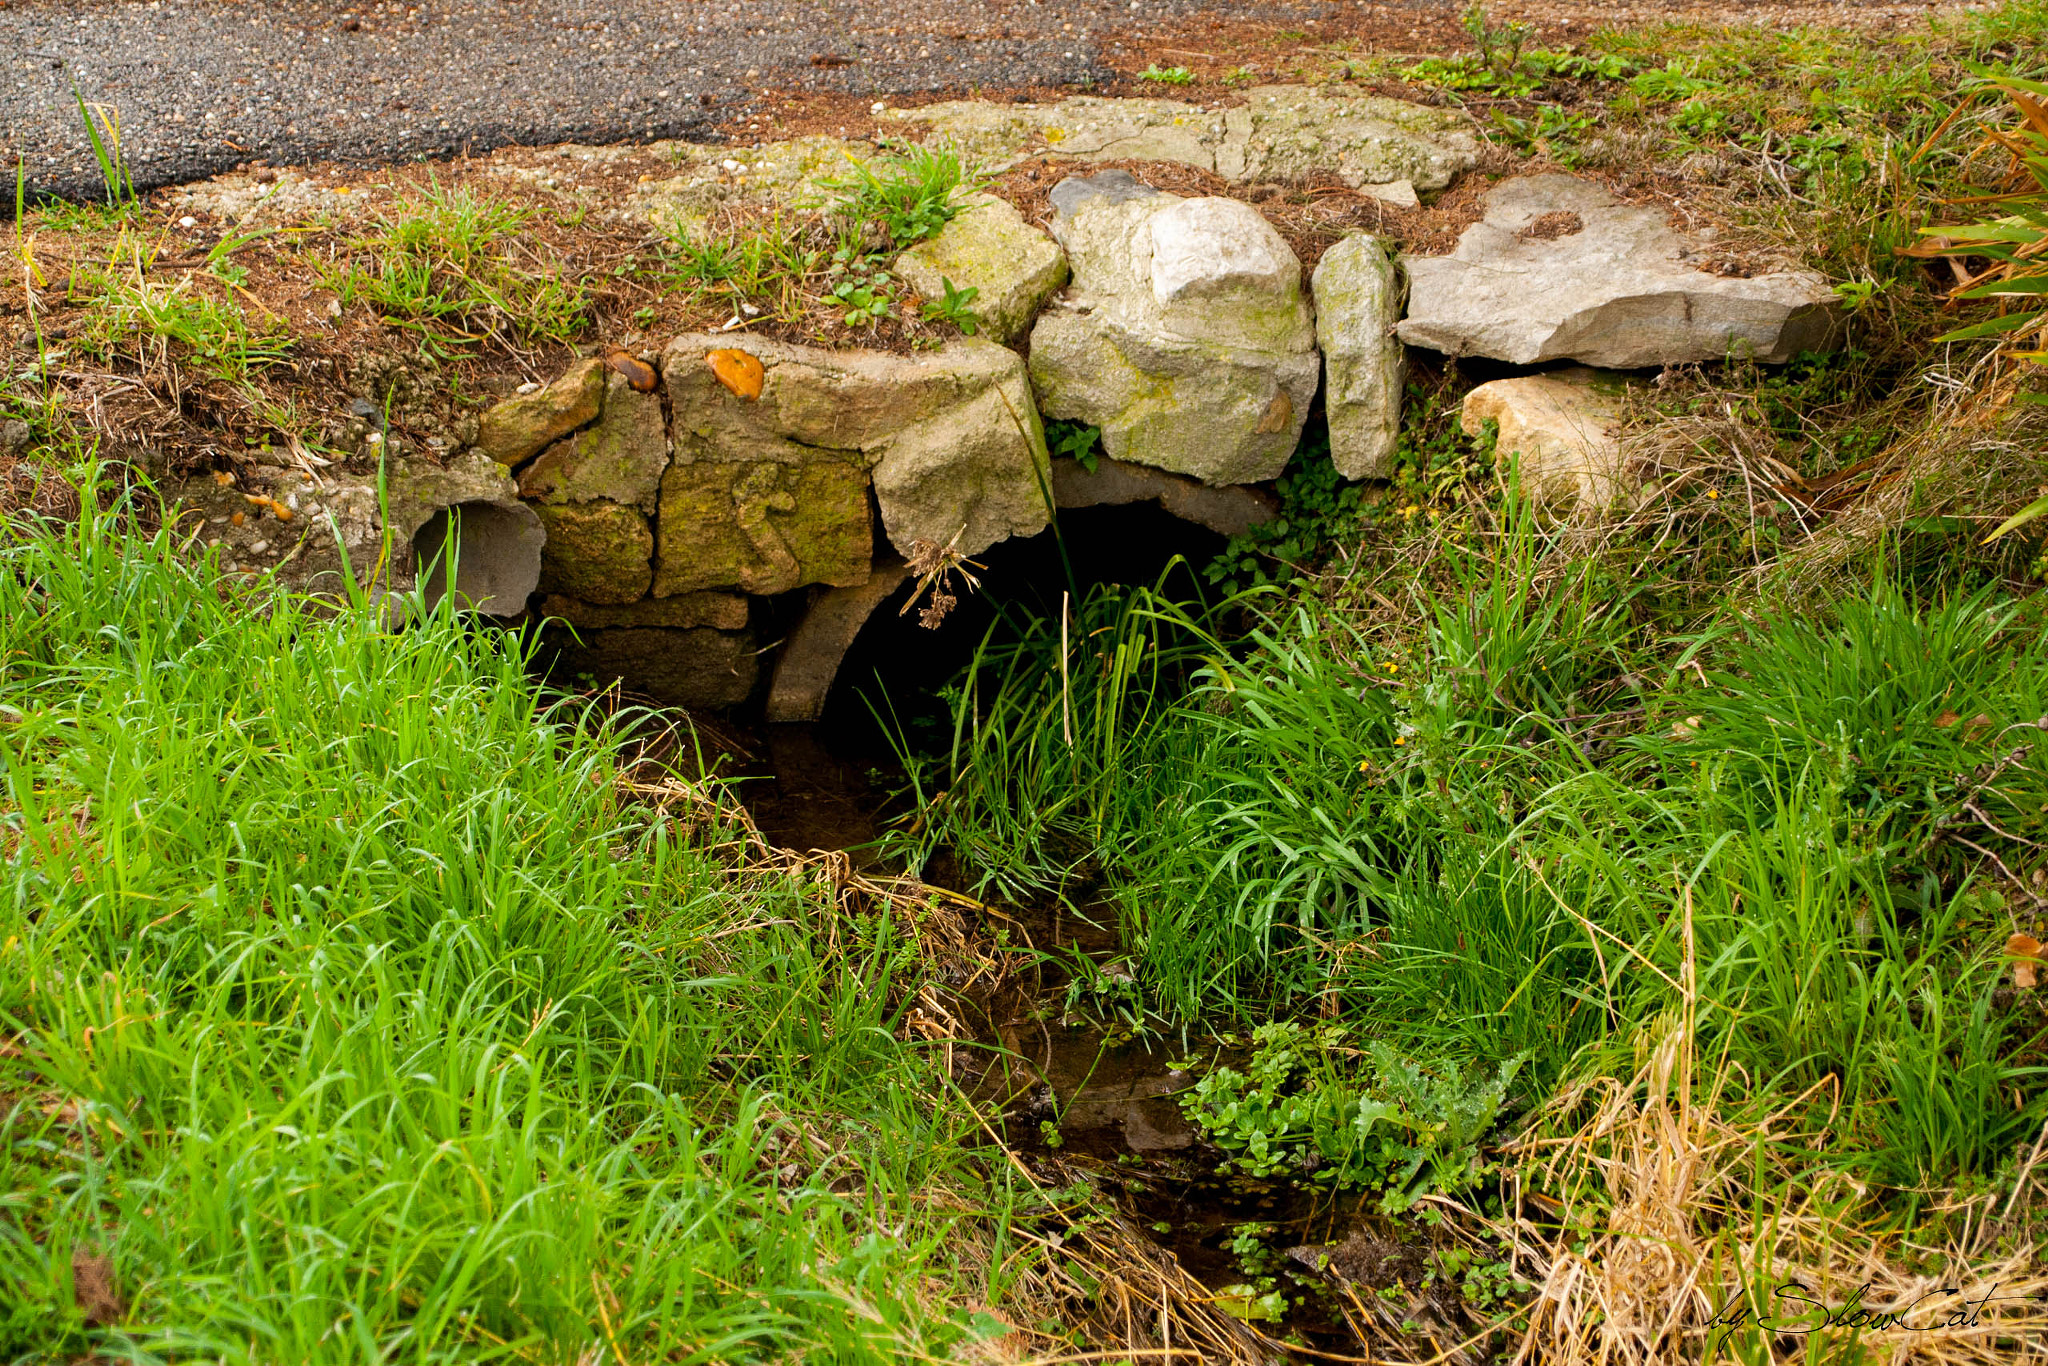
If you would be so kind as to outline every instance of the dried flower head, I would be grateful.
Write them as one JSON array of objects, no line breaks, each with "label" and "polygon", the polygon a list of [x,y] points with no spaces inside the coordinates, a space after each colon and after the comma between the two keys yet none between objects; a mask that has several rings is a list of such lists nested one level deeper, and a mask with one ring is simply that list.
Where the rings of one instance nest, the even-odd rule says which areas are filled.
[{"label": "dried flower head", "polygon": [[958,538],[965,530],[964,525],[949,544],[943,546],[926,539],[913,540],[907,560],[908,567],[917,579],[915,588],[898,615],[906,615],[923,599],[930,595],[919,616],[920,624],[926,629],[936,629],[958,602],[958,596],[950,591],[952,575],[957,572],[969,591],[978,590],[980,582],[970,570],[984,567],[957,552]]}]

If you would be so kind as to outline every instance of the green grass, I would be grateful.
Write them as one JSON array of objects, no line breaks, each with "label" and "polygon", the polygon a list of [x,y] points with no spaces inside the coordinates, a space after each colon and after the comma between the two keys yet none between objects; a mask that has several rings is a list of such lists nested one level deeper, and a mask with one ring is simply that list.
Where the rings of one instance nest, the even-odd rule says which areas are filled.
[{"label": "green grass", "polygon": [[167,276],[156,267],[155,253],[124,233],[117,240],[104,267],[76,268],[69,281],[69,299],[86,310],[77,344],[101,360],[129,359],[146,371],[174,366],[232,385],[245,386],[257,372],[288,360],[296,343],[284,321],[259,309],[254,317],[232,285],[213,277],[186,273]]},{"label": "green grass", "polygon": [[[959,211],[962,195],[980,183],[950,148],[910,144],[864,161],[851,161],[848,174],[818,181],[819,201],[791,219],[778,213],[730,224],[717,232],[683,228],[673,232],[655,273],[664,289],[685,294],[692,302],[712,300],[740,315],[794,326],[814,314],[847,329],[870,329],[887,320],[906,320],[901,283],[889,272],[898,253],[941,231]],[[974,290],[928,302],[910,315],[964,334],[979,326],[969,309]]]},{"label": "green grass", "polygon": [[534,216],[531,210],[458,188],[433,185],[422,196],[403,200],[381,216],[377,229],[354,240],[348,255],[321,268],[322,282],[347,306],[366,303],[388,324],[417,331],[428,348],[453,353],[487,341],[513,344],[568,343],[581,334],[590,321],[592,302],[586,282],[571,277],[547,250],[530,244],[526,230]]},{"label": "green grass", "polygon": [[[958,694],[959,737],[920,811],[919,834],[946,839],[997,888],[1060,884],[1075,869],[1098,870],[1158,1023],[1257,1019],[1317,1008],[1412,1056],[1467,1067],[1523,1055],[1535,1097],[1579,1076],[1633,1072],[1632,1039],[1680,1006],[1688,973],[1696,979],[1698,1047],[1730,1070],[1729,1104],[1763,1111],[1797,1097],[1832,1131],[1828,1161],[1912,1204],[1920,1191],[1991,1174],[2048,1121],[2041,1022],[2026,1000],[1998,994],[2006,936],[2039,927],[2039,905],[2000,868],[2032,869],[2048,829],[2048,786],[2026,759],[2037,718],[2048,717],[2048,655],[2037,603],[1960,590],[1912,592],[1879,574],[1828,618],[1728,612],[1685,640],[1661,637],[1634,612],[1627,582],[1593,559],[1558,568],[1556,536],[1511,508],[1497,537],[1466,548],[1443,542],[1432,586],[1413,586],[1400,614],[1343,585],[1275,600],[1233,652],[1207,642],[1198,670],[1144,674],[1069,659],[1090,682],[1077,694],[1047,663],[1047,628]],[[1096,626],[1086,651],[1105,661],[1143,652],[1171,608],[1154,602]]]},{"label": "green grass", "polygon": [[[922,1050],[897,1041],[898,1002],[921,981],[918,953],[885,915],[844,921],[800,881],[754,876],[744,891],[709,848],[715,828],[619,797],[622,733],[534,694],[517,641],[433,612],[395,635],[366,604],[319,611],[286,595],[218,587],[212,566],[181,558],[181,533],[135,531],[88,502],[76,526],[15,523],[0,532],[0,1098],[0,1358],[234,1361],[945,1360],[987,1324],[972,1311],[1002,1298],[1011,1249],[990,1228],[1009,1197],[977,1174],[971,1123]],[[73,1266],[107,1266],[126,1308],[87,1323],[76,1303]]]}]

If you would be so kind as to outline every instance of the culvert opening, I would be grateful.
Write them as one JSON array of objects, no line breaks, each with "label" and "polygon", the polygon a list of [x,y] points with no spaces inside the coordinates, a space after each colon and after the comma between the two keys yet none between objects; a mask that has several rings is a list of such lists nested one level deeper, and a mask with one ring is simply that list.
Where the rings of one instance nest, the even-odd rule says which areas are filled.
[{"label": "culvert opening", "polygon": [[430,610],[452,591],[462,607],[497,617],[513,616],[523,611],[539,580],[542,536],[537,517],[529,509],[476,501],[456,504],[436,511],[414,534],[412,543],[422,596]]},{"label": "culvert opening", "polygon": [[1187,600],[1206,590],[1200,571],[1225,547],[1226,537],[1145,503],[1062,510],[1058,532],[1002,542],[977,555],[979,590],[956,593],[958,600],[935,629],[922,625],[919,607],[903,610],[915,589],[914,580],[902,584],[876,609],[843,659],[820,721],[835,747],[870,749],[887,744],[874,712],[891,712],[912,736],[935,733],[950,722],[942,690],[966,668],[993,627],[997,644],[1027,616],[1056,618],[1064,595],[1104,585],[1161,586],[1169,596]]}]

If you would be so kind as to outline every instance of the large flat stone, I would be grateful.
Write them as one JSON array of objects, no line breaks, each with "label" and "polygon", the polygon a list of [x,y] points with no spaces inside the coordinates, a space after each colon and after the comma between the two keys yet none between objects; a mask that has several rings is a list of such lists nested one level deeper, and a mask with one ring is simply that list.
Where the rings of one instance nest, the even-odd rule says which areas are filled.
[{"label": "large flat stone", "polygon": [[1238,182],[1295,181],[1313,174],[1332,174],[1357,189],[1398,186],[1396,199],[1445,186],[1457,172],[1474,164],[1479,140],[1465,114],[1333,87],[1278,85],[1248,89],[1240,106],[1217,111],[1175,100],[1078,96],[1045,105],[962,101],[883,111],[883,121],[922,124],[978,164],[1001,169],[1031,156],[1051,154],[1083,160],[1157,160],[1192,165]]},{"label": "large flat stone", "polygon": [[1219,486],[1277,478],[1296,445],[1320,378],[1311,309],[1300,288],[1300,265],[1282,238],[1250,206],[1231,200],[1134,193],[1127,173],[1109,172],[1054,190],[1073,211],[1058,215],[1053,230],[1068,252],[1074,285],[1057,306],[1042,314],[1031,335],[1031,377],[1042,413],[1102,427],[1104,452],[1113,459],[1182,473]]},{"label": "large flat stone", "polygon": [[1392,333],[1400,318],[1403,294],[1397,270],[1381,245],[1370,235],[1356,234],[1336,243],[1324,253],[1312,276],[1318,339],[1325,371],[1324,396],[1332,459],[1337,471],[1347,479],[1388,478],[1399,437],[1406,368],[1405,349]]},{"label": "large flat stone", "polygon": [[1712,248],[1671,228],[1662,209],[1621,204],[1605,187],[1576,177],[1548,173],[1507,181],[1487,194],[1485,218],[1466,230],[1451,256],[1403,258],[1410,281],[1408,314],[1397,330],[1402,341],[1455,356],[1478,355],[1524,365],[1565,358],[1617,369],[1736,359],[1778,362],[1838,344],[1840,331],[1834,296],[1823,276],[1791,269],[1741,279],[1709,272]]},{"label": "large flat stone", "polygon": [[[973,337],[908,357],[864,350],[834,351],[745,337],[694,333],[672,342],[664,364],[674,417],[676,458],[663,487],[662,560],[656,592],[747,584],[737,579],[705,578],[707,573],[729,573],[744,553],[714,549],[737,546],[738,493],[754,489],[712,471],[721,466],[836,467],[853,472],[853,480],[831,484],[835,515],[800,527],[801,536],[831,541],[813,551],[790,542],[804,582],[847,583],[855,534],[867,536],[865,477],[872,470],[883,525],[891,543],[906,555],[916,539],[933,539],[971,554],[1004,537],[1041,531],[1050,517],[1041,491],[1045,448],[1019,356],[991,342]],[[705,356],[721,348],[744,349],[762,364],[759,398],[745,398],[720,384]],[[794,509],[769,508],[768,517],[804,518],[805,489],[777,486],[796,500]]]}]

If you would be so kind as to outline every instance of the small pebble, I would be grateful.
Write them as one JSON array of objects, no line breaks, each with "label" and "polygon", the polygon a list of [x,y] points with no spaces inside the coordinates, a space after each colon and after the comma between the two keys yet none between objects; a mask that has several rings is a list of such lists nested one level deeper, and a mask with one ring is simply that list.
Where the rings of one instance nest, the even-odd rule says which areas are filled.
[{"label": "small pebble", "polygon": [[251,553],[258,554],[262,554],[268,551],[269,547],[267,540],[257,540],[250,545],[249,549]]},{"label": "small pebble", "polygon": [[179,220],[179,225],[184,228],[189,229],[197,226],[197,219],[191,216],[185,216]]}]

